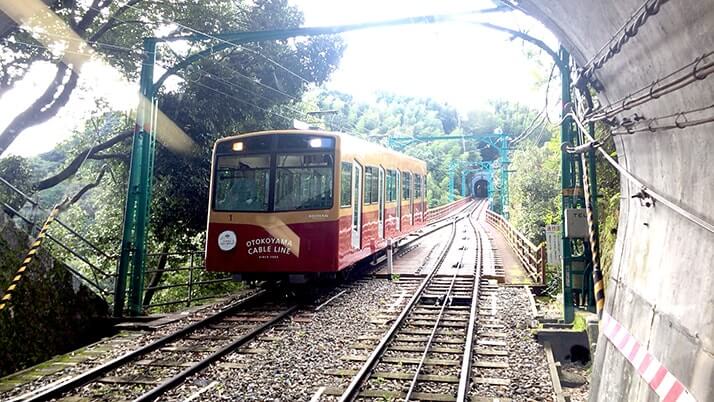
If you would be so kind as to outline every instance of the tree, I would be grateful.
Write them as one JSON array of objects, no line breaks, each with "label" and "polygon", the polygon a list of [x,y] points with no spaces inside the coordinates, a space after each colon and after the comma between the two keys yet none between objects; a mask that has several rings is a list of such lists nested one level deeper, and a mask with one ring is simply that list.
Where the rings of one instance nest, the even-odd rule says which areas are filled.
[{"label": "tree", "polygon": [[509,180],[510,188],[510,221],[516,228],[533,241],[538,243],[544,240],[543,225],[560,223],[560,149],[557,136],[553,136],[551,140],[545,146],[539,147],[532,143],[528,143],[514,152],[512,157],[511,170],[515,171]]},{"label": "tree", "polygon": [[[66,47],[77,51],[85,44],[131,80],[137,78],[142,56],[138,50],[144,37],[154,36],[157,29],[171,28],[169,35],[193,34],[197,31],[211,35],[222,31],[255,30],[297,27],[302,23],[302,15],[298,9],[287,4],[287,0],[265,0],[237,2],[226,0],[149,2],[142,0],[131,0],[120,5],[113,0],[95,0],[88,2],[45,0],[48,4],[47,14],[55,19],[51,25],[37,26],[37,20],[47,22],[46,18],[22,18],[19,7],[13,7],[0,17],[0,40],[4,49],[0,64],[0,95],[25,76],[32,64],[42,61],[54,63],[57,67],[54,77],[43,93],[25,110],[18,114],[0,134],[0,155],[26,129],[53,118],[67,103],[78,84],[78,65],[72,63],[60,52],[54,53],[48,49]],[[227,59],[232,66],[239,64],[248,79],[278,88],[280,92],[291,94],[308,82],[318,82],[322,71],[302,61],[323,58],[332,66],[341,55],[341,46],[329,46],[336,42],[328,37],[297,41],[291,44],[286,41],[242,46],[226,53],[216,55],[214,59],[200,66]],[[269,62],[270,76],[257,77],[251,70],[251,66]],[[165,64],[177,59],[169,49],[163,49],[160,57]],[[8,14],[20,20],[21,24],[8,22]],[[302,81],[294,82],[291,74],[301,77]],[[296,75],[292,70],[305,64]],[[38,32],[39,27],[46,32]]]},{"label": "tree", "polygon": [[[159,143],[156,152],[151,223],[147,247],[150,252],[200,250],[202,246],[208,196],[211,148],[216,139],[239,132],[291,127],[293,118],[300,116],[298,101],[308,86],[324,82],[335,68],[343,51],[342,41],[333,37],[318,37],[296,41],[280,41],[235,47],[214,55],[179,73],[182,80],[177,86],[161,89],[158,95],[160,109],[192,139],[195,152],[185,155],[176,154]],[[117,253],[120,240],[133,122],[117,112],[101,113],[86,123],[86,127],[51,152],[34,160],[37,173],[33,188],[45,203],[51,203],[78,185],[92,179],[107,162],[116,181],[105,179],[103,187],[92,190],[78,205],[63,213],[63,218],[103,249],[112,254]],[[253,2],[237,3],[229,1],[193,2],[193,18],[202,25],[209,21],[216,26],[198,26],[204,32],[226,29],[258,30],[297,27],[302,24],[302,14],[283,0],[262,0]],[[158,53],[158,65],[172,64],[184,57],[163,46]],[[141,60],[134,59],[121,65],[128,77],[136,75]],[[135,37],[138,45],[141,34],[121,36],[117,30],[117,41]],[[176,260],[150,260],[150,264],[173,264]],[[169,18],[186,21],[168,12]],[[176,33],[187,33],[179,27]],[[190,7],[183,2],[180,7]],[[125,18],[133,14],[127,11]]]}]

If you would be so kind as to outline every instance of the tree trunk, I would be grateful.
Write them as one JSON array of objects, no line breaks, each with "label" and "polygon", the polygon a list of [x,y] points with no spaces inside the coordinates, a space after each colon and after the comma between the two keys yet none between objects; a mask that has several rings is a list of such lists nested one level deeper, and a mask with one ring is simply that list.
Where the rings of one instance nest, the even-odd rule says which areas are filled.
[{"label": "tree trunk", "polygon": [[[58,173],[42,180],[38,182],[34,185],[34,190],[39,191],[50,188],[58,184],[67,179],[76,173],[86,159],[106,159],[114,156],[114,154],[110,155],[98,155],[97,153],[107,149],[118,143],[123,141],[133,135],[133,129],[127,129],[104,142],[81,152],[74,158],[70,164]],[[116,155],[116,159],[128,160],[127,155]]]},{"label": "tree trunk", "polygon": [[[78,74],[61,61],[58,66],[58,70],[53,80],[42,95],[32,105],[15,117],[5,129],[0,134],[0,156],[4,153],[16,138],[26,129],[41,124],[54,117],[68,101],[77,84]],[[85,35],[87,30],[106,9],[112,4],[114,0],[93,0],[88,10],[76,24],[70,20],[70,26],[80,38]],[[142,0],[131,0],[119,9],[90,37],[89,42],[97,41],[107,32],[117,26],[116,18]],[[11,36],[17,29],[17,22],[11,19],[5,14],[0,11],[0,39],[5,39]],[[42,0],[51,10],[56,11],[66,4],[57,0]],[[7,91],[11,85],[2,85],[0,91]]]},{"label": "tree trunk", "polygon": [[153,272],[148,284],[144,295],[143,302],[143,307],[145,308],[150,305],[153,297],[155,293],[154,287],[158,286],[160,282],[166,266],[168,259],[167,252],[168,254],[168,245],[164,245],[162,249],[160,257],[155,272]]},{"label": "tree trunk", "polygon": [[41,96],[36,100],[25,110],[15,117],[5,129],[0,134],[0,156],[4,153],[21,132],[31,127],[35,126],[44,122],[55,116],[60,109],[68,102],[70,96],[77,84],[78,75],[74,72],[64,63],[60,63],[54,78]]}]

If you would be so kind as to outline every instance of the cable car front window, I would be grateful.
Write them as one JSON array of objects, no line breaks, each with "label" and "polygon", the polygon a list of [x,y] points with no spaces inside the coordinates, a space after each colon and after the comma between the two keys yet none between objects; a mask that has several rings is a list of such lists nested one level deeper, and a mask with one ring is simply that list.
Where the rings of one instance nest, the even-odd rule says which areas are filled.
[{"label": "cable car front window", "polygon": [[268,195],[270,172],[270,155],[245,155],[237,156],[232,155],[228,156],[218,156],[217,162],[215,191],[214,195],[215,199],[214,210],[219,211],[269,211]]},{"label": "cable car front window", "polygon": [[333,182],[334,160],[332,153],[297,153],[295,154],[277,154],[274,211],[283,211],[329,209],[333,204]]}]

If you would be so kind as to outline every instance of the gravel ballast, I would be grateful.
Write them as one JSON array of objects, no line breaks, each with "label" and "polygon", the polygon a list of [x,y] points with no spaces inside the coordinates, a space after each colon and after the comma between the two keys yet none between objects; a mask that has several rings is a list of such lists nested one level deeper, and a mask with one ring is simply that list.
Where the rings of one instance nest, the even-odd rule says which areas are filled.
[{"label": "gravel ballast", "polygon": [[[287,318],[283,324],[258,337],[248,348],[257,349],[258,353],[244,353],[242,348],[196,375],[186,380],[184,384],[163,396],[160,400],[165,401],[185,400],[193,395],[198,400],[285,401],[309,400],[320,387],[344,387],[350,378],[328,374],[333,369],[344,369],[346,365],[357,369],[361,362],[348,363],[341,358],[349,353],[351,344],[359,343],[359,337],[369,332],[370,326],[379,327],[369,322],[391,301],[390,296],[398,291],[398,285],[387,280],[372,279],[359,281],[350,285],[347,292],[318,311],[303,310],[295,317]],[[354,354],[369,354],[365,351],[354,350]]]},{"label": "gravel ballast", "polygon": [[509,358],[511,385],[507,396],[516,401],[528,400],[551,401],[554,397],[554,392],[548,370],[546,357],[543,347],[534,340],[529,324],[532,319],[530,311],[530,307],[527,290],[521,287],[499,287],[498,296],[498,309],[499,317],[506,328]]}]

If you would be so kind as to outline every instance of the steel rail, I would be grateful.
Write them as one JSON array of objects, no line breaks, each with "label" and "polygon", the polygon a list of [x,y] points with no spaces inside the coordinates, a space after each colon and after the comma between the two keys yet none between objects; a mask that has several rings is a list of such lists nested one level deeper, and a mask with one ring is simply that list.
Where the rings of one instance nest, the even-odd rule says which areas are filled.
[{"label": "steel rail", "polygon": [[166,392],[181,384],[185,379],[216,361],[232,351],[254,339],[259,335],[298,309],[298,305],[294,305],[279,313],[277,316],[255,328],[198,362],[182,371],[173,377],[165,381],[148,392],[133,400],[133,402],[145,402],[154,400]]},{"label": "steel rail", "polygon": [[[484,251],[488,241],[480,226],[477,228],[472,219],[468,220],[473,229],[478,243],[476,261],[476,271],[474,275],[474,280],[471,305],[464,352],[462,359],[462,364],[456,400],[458,402],[464,402],[468,400],[468,388],[471,375],[471,367],[476,326],[476,320],[478,309],[478,305],[479,287],[481,274],[484,263]],[[485,211],[485,207],[479,212],[478,217]]]},{"label": "steel rail", "polygon": [[35,395],[24,401],[27,402],[35,402],[46,401],[57,398],[67,392],[80,387],[97,379],[106,373],[127,363],[141,356],[157,349],[196,330],[211,324],[219,320],[241,308],[266,296],[270,292],[267,290],[261,290],[232,304],[220,311],[202,320],[187,326],[173,333],[163,337],[140,348],[125,354],[55,386],[41,393]]},{"label": "steel rail", "polygon": [[408,235],[396,240],[394,246],[397,251],[436,232],[450,225],[452,223],[447,223],[443,224],[442,222],[444,222],[454,218],[464,211],[471,207],[471,203],[467,203],[465,206],[459,209],[454,213],[444,217],[438,219],[428,223],[425,227],[433,226],[433,229],[419,235],[413,236],[413,238],[403,243],[399,241],[409,236]]},{"label": "steel rail", "polygon": [[[449,286],[441,302],[441,306],[435,322],[430,333],[411,382],[404,398],[404,401],[409,401],[416,387],[420,373],[423,367],[443,317],[445,309],[450,303],[450,297],[456,282],[459,272],[457,268],[452,276]],[[461,268],[464,258],[466,252],[466,248],[463,248],[459,257],[459,268]],[[471,217],[481,206],[480,204],[468,214],[467,220],[471,223]],[[472,293],[472,300],[475,298],[476,294]],[[470,321],[474,318],[470,315]],[[464,347],[468,350],[468,344]],[[475,235],[475,228],[471,225],[474,230]],[[473,300],[471,305],[474,305]]]},{"label": "steel rail", "polygon": [[438,268],[444,261],[450,250],[456,235],[456,224],[460,219],[458,216],[453,218],[450,238],[440,254],[433,271],[421,283],[419,287],[400,314],[389,329],[386,334],[380,341],[348,386],[339,399],[340,402],[350,402],[356,400],[359,395],[360,390],[369,377],[374,368],[401,326],[413,308],[417,303],[421,295],[437,272]]}]

